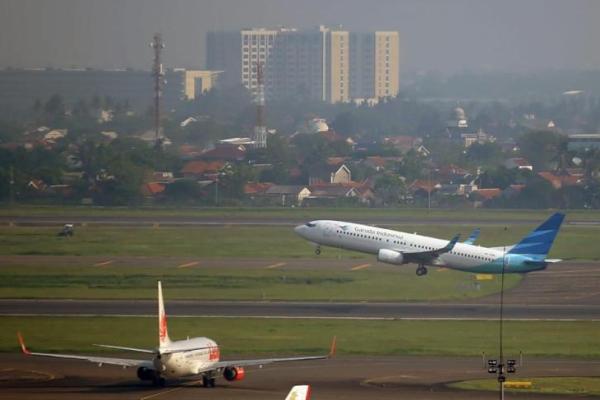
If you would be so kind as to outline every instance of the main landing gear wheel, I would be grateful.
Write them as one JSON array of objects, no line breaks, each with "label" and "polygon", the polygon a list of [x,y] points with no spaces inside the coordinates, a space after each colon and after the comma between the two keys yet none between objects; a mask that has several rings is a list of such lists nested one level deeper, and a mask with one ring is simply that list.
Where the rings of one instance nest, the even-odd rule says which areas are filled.
[{"label": "main landing gear wheel", "polygon": [[427,268],[425,266],[421,265],[420,264],[416,270],[416,275],[418,276],[422,276],[427,274],[428,272]]},{"label": "main landing gear wheel", "polygon": [[321,251],[320,247],[318,247],[315,249],[315,253],[316,255],[320,255],[321,253]]},{"label": "main landing gear wheel", "polygon": [[214,388],[215,386],[215,378],[210,378],[206,376],[203,376],[202,380],[203,384],[204,387],[209,388]]}]

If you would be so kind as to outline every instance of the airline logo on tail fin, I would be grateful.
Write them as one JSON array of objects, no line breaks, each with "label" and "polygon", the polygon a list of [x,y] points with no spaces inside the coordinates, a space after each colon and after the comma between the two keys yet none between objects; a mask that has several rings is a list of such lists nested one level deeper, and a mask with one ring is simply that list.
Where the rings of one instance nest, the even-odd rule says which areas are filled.
[{"label": "airline logo on tail fin", "polygon": [[538,258],[546,256],[550,250],[557,234],[564,219],[565,215],[557,212],[550,217],[538,227],[521,240],[520,242],[510,249],[509,254],[515,254],[531,256]]},{"label": "airline logo on tail fin", "polygon": [[158,280],[158,303],[159,335],[159,345],[162,346],[168,344],[170,341],[168,334],[167,323],[167,317],[165,311],[162,290],[161,282]]}]

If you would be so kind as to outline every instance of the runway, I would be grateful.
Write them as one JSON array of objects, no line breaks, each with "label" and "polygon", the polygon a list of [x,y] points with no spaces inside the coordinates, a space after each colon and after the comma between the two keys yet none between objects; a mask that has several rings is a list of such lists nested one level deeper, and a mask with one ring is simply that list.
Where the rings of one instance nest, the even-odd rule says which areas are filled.
[{"label": "runway", "polygon": [[[253,301],[196,301],[168,300],[168,314],[175,316],[206,316],[276,318],[401,319],[441,320],[446,319],[496,319],[498,315],[498,294],[477,299],[458,301],[386,303],[356,302],[275,302]],[[579,320],[600,321],[600,263],[564,263],[550,266],[547,270],[527,274],[519,285],[505,293],[505,317],[509,320]],[[0,315],[70,315],[107,316],[124,315],[155,316],[155,300],[82,300],[60,299],[0,299]],[[264,268],[281,260],[267,260],[218,259],[214,260],[201,260],[198,268]],[[116,259],[113,267],[118,268],[119,263],[142,268],[159,268],[168,265],[177,265],[190,259],[152,258],[131,257],[124,259]],[[319,268],[336,270],[349,268],[348,260],[288,260],[281,269]],[[39,256],[0,256],[0,262],[25,266],[39,262]],[[69,260],[81,261],[81,257],[44,257],[49,268],[55,265],[69,265]],[[85,258],[91,266],[101,258]],[[376,264],[371,268],[394,268]]]},{"label": "runway", "polygon": [[[498,305],[479,303],[368,303],[276,302],[212,301],[175,301],[168,301],[168,312],[170,316],[183,317],[237,317],[270,318],[348,319],[367,320],[371,319],[408,320],[497,320],[499,311]],[[2,299],[0,303],[0,316],[143,316],[154,317],[156,313],[156,300],[54,300],[44,299],[36,300]],[[504,307],[504,316],[506,320],[584,321],[600,321],[600,305],[564,305],[560,304],[540,305],[521,305],[511,304]]]},{"label": "runway", "polygon": [[[314,362],[290,363],[247,369],[245,381],[230,382],[220,379],[214,389],[204,389],[197,380],[170,382],[166,388],[158,389],[135,379],[135,370],[107,367],[99,368],[92,364],[73,361],[26,357],[18,354],[1,354],[0,359],[0,383],[1,397],[6,400],[19,399],[37,400],[44,399],[85,399],[185,400],[189,399],[234,400],[283,400],[291,387],[296,384],[312,384],[313,400],[364,399],[382,400],[401,399],[422,400],[497,399],[498,393],[466,392],[446,387],[446,383],[468,379],[489,378],[480,358],[418,357],[343,357]],[[518,377],[550,376],[598,376],[600,362],[539,359],[526,359],[524,365],[518,369]],[[510,399],[557,399],[556,395],[511,394]]]}]

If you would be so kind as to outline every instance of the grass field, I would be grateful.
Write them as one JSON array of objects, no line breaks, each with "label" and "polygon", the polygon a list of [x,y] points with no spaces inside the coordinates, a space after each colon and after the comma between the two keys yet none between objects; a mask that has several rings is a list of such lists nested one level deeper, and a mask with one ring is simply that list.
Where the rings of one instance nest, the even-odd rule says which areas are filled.
[{"label": "grass field", "polygon": [[[187,268],[135,268],[108,266],[100,268],[92,266],[37,267],[1,266],[0,298],[152,299],[156,297],[156,281],[162,279],[167,299],[241,300],[380,301],[456,300],[482,296],[499,291],[499,280],[475,282],[474,275],[453,271],[433,272],[425,277],[416,277],[413,268],[396,268],[391,266],[389,270],[331,271],[307,270]],[[519,275],[507,275],[505,283],[508,288],[515,286],[521,280]]]},{"label": "grass field", "polygon": [[[524,381],[530,381],[533,385],[531,389],[516,389],[506,388],[505,390],[509,392],[531,393],[556,394],[585,396],[600,395],[600,377],[559,377],[533,378],[518,377],[509,380]],[[462,389],[473,390],[498,391],[498,382],[494,379],[485,379],[483,380],[475,380],[453,383],[447,386]]]},{"label": "grass field", "polygon": [[[338,355],[415,355],[480,356],[482,352],[491,355],[496,353],[497,322],[488,321],[364,321],[322,320],[297,319],[293,320],[236,318],[169,318],[169,332],[172,339],[184,338],[188,335],[211,337],[221,345],[223,355],[234,354],[244,355],[259,354],[313,354],[326,353],[332,337],[337,335]],[[91,343],[102,343],[145,348],[155,347],[157,343],[156,318],[128,317],[100,317],[96,318],[76,317],[0,317],[0,352],[18,352],[15,331],[22,331],[31,350],[61,352],[100,352],[99,348],[93,347]],[[600,322],[505,322],[505,355],[518,354],[522,350],[527,357],[540,356],[583,358],[600,358],[600,344],[597,339],[600,332]]]},{"label": "grass field", "polygon": [[[428,218],[440,218],[460,220],[502,221],[509,219],[537,219],[542,220],[550,215],[554,210],[506,210],[472,209],[444,210],[435,209],[411,208],[375,209],[367,208],[284,208],[245,208],[237,207],[203,208],[149,207],[139,208],[117,207],[63,206],[6,206],[0,207],[0,216],[119,216],[138,217],[167,216],[214,217],[228,217],[240,219],[249,218],[285,218],[304,219],[329,218],[355,218],[358,212],[362,218],[377,217],[381,218],[390,217],[420,220]],[[600,211],[590,210],[567,210],[567,218],[573,220],[600,220]]]},{"label": "grass field", "polygon": [[[167,227],[154,228],[150,227],[78,227],[74,238],[56,237],[57,228],[43,227],[5,227],[0,227],[0,255],[86,255],[117,256],[121,255],[140,256],[190,256],[216,258],[239,257],[262,258],[314,258],[314,248],[306,241],[295,235],[291,227],[255,226]],[[600,247],[596,245],[600,230],[598,226],[564,226],[559,234],[550,255],[552,257],[586,260],[600,260]],[[516,243],[535,226],[516,225],[506,230],[500,226],[486,226],[482,228],[479,244],[497,246]],[[475,226],[457,224],[453,225],[405,225],[393,227],[400,230],[449,239],[457,233],[466,238]],[[341,254],[346,258],[364,259],[373,256],[334,249],[325,249],[320,257],[337,258]]]}]

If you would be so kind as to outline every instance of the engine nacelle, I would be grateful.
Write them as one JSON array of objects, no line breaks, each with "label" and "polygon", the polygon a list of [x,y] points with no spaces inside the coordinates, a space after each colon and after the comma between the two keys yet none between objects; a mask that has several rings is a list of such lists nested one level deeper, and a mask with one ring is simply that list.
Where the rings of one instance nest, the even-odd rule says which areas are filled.
[{"label": "engine nacelle", "polygon": [[238,381],[243,380],[245,376],[245,372],[243,368],[244,367],[228,367],[223,370],[223,374],[224,378],[228,381]]},{"label": "engine nacelle", "polygon": [[137,370],[137,375],[140,380],[153,380],[156,378],[156,374],[155,370],[144,367],[139,367]]},{"label": "engine nacelle", "polygon": [[380,249],[377,257],[378,261],[385,263],[399,265],[404,263],[404,257],[402,253],[396,251],[385,249]]}]

